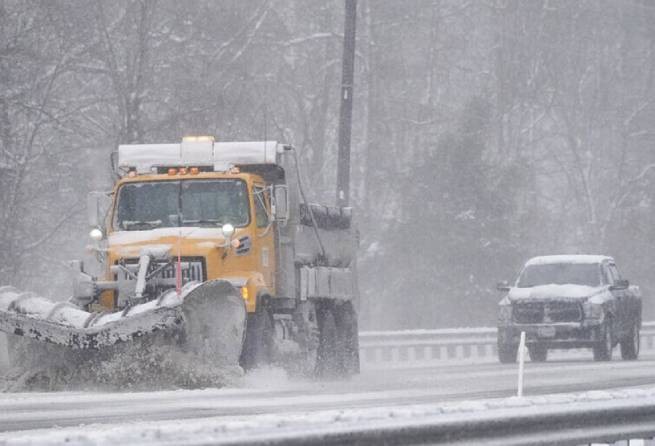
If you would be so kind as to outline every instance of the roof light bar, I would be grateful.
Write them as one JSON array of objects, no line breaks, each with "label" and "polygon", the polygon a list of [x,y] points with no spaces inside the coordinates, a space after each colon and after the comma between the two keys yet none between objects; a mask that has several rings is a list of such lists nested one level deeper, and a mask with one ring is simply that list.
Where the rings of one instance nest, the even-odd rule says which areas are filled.
[{"label": "roof light bar", "polygon": [[[215,142],[211,142],[212,137],[186,137],[184,142],[168,144],[146,144],[120,145],[118,151],[118,169],[126,174],[130,170],[136,170],[137,174],[155,173],[155,168],[160,172],[165,173],[167,168],[174,168],[187,167],[187,174],[191,173],[192,166],[199,168],[199,172],[205,171],[226,172],[235,165],[265,164],[275,164],[279,163],[278,156],[282,151],[282,146],[274,141]],[[190,138],[194,142],[187,142]]]}]

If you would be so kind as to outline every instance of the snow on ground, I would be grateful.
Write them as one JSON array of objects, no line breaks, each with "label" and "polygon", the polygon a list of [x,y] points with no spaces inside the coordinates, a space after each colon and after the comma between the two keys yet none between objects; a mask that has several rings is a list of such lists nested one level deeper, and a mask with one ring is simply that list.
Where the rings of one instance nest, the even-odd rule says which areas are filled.
[{"label": "snow on ground", "polygon": [[[360,431],[364,429],[388,429],[403,426],[415,426],[423,424],[436,424],[460,421],[484,420],[521,415],[535,416],[564,411],[574,414],[601,407],[619,407],[635,404],[655,406],[655,388],[648,388],[563,394],[520,398],[491,399],[465,402],[357,409],[325,410],[314,412],[293,412],[233,417],[215,417],[168,421],[84,425],[76,427],[0,433],[0,445],[7,446],[48,445],[90,445],[139,444],[147,445],[194,444],[208,443],[217,444],[242,441],[246,439],[297,438],[308,433],[313,434]],[[19,401],[24,396],[16,395]],[[5,395],[5,399],[14,397]]]},{"label": "snow on ground", "polygon": [[285,370],[279,367],[269,366],[264,366],[248,371],[243,378],[243,383],[245,387],[254,389],[263,388],[269,388],[274,387],[279,388],[291,383]]}]

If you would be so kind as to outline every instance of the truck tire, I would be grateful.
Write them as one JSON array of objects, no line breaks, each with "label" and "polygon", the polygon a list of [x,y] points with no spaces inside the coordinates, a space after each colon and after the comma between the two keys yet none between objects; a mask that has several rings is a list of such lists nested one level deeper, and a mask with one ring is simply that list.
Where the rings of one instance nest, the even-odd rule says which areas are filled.
[{"label": "truck tire", "polygon": [[7,339],[9,335],[5,333],[0,333],[0,375],[8,370],[10,366],[9,351],[8,339]]},{"label": "truck tire", "polygon": [[624,339],[620,341],[620,347],[621,355],[623,360],[635,360],[638,358],[640,350],[640,330],[639,323],[635,323],[630,332]]},{"label": "truck tire", "polygon": [[518,345],[514,344],[508,344],[498,343],[498,357],[500,362],[504,364],[516,362],[516,358],[518,350]]},{"label": "truck tire", "polygon": [[540,345],[529,345],[528,348],[529,357],[532,362],[547,362],[548,350],[546,346]]},{"label": "truck tire", "polygon": [[294,359],[292,363],[285,367],[290,374],[311,378],[315,376],[318,362],[318,350],[320,342],[320,337],[315,306],[312,301],[305,301],[298,304],[293,315],[294,322],[298,330],[294,334],[294,339],[297,343],[299,348],[299,356]]},{"label": "truck tire", "polygon": [[272,363],[272,353],[274,338],[274,328],[272,316],[266,308],[260,307],[254,314],[248,314],[245,340],[240,362],[241,366],[246,370],[249,370]]},{"label": "truck tire", "polygon": [[600,339],[593,347],[593,356],[595,361],[611,361],[612,357],[613,345],[611,325],[611,319],[609,319],[601,326],[600,330],[601,334]]}]

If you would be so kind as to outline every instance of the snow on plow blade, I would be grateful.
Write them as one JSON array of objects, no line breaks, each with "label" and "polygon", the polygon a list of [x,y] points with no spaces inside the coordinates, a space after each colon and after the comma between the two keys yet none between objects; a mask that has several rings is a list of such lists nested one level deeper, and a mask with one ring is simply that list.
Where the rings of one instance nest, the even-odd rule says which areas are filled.
[{"label": "snow on plow blade", "polygon": [[[110,313],[93,313],[87,312],[69,303],[52,301],[29,293],[22,293],[13,288],[5,287],[0,288],[0,331],[7,333],[33,355],[41,355],[45,351],[60,352],[62,348],[82,358],[99,358],[103,362],[111,361],[111,356],[124,355],[125,350],[131,350],[132,361],[142,361],[145,351],[156,345],[186,356],[178,361],[237,367],[245,333],[246,315],[245,304],[238,291],[227,281],[217,280],[203,283],[189,283],[183,287],[179,296],[175,290],[170,290],[158,299],[129,307],[121,311]],[[41,347],[48,344],[62,347]],[[30,367],[36,362],[32,359]]]}]

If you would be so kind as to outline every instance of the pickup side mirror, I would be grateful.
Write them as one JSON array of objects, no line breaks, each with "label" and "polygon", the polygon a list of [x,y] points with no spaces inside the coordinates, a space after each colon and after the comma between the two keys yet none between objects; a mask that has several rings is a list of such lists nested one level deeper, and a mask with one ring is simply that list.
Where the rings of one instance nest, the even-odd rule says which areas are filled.
[{"label": "pickup side mirror", "polygon": [[274,215],[275,220],[282,225],[285,225],[289,217],[288,189],[287,185],[274,185],[274,197],[272,210]]},{"label": "pickup side mirror", "polygon": [[496,289],[499,291],[506,292],[510,290],[510,286],[508,281],[504,280],[505,281],[498,282],[496,286]]},{"label": "pickup side mirror", "polygon": [[613,285],[610,286],[610,290],[624,290],[628,288],[629,288],[629,281],[624,279],[620,279],[620,280],[615,281]]}]

